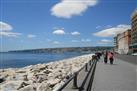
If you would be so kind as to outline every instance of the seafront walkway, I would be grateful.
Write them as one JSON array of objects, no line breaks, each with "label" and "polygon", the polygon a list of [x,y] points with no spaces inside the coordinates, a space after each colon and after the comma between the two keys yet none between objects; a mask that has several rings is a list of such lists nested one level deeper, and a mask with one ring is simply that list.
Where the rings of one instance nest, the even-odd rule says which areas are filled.
[{"label": "seafront walkway", "polygon": [[[124,59],[120,59],[120,57],[115,57],[114,64],[112,65],[109,64],[109,60],[107,64],[104,64],[103,59],[102,57],[99,62],[97,62],[96,68],[93,81],[92,86],[92,87],[91,91],[137,91],[137,70],[136,63],[134,62],[127,62],[127,60],[125,61]],[[77,83],[78,87],[81,86],[83,80],[86,76],[87,73],[83,70],[79,73],[77,80],[78,78]],[[73,81],[72,81],[61,91],[79,91],[79,89],[72,89],[73,85]],[[137,61],[136,59],[134,60],[127,59],[130,61]],[[83,89],[82,91],[88,91]],[[87,83],[86,85],[88,85]]]},{"label": "seafront walkway", "polygon": [[[92,91],[137,91],[137,69],[136,64],[130,63],[120,59],[116,58],[115,58],[113,66],[108,63],[109,64],[105,64],[104,65],[103,60],[99,60],[101,61],[97,63],[96,69],[94,77],[94,79],[92,87]],[[129,58],[129,61],[132,61],[132,60],[130,60]],[[133,61],[136,61],[137,61],[137,60],[133,60]]]}]

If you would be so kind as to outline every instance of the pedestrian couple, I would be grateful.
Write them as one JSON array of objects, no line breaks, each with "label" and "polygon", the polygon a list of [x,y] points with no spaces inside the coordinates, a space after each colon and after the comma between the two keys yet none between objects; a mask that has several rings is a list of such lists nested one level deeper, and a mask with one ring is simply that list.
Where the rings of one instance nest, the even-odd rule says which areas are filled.
[{"label": "pedestrian couple", "polygon": [[107,52],[107,50],[105,54],[104,52],[104,63],[106,64],[109,58],[110,64],[113,64],[114,58],[114,54],[111,52]]}]

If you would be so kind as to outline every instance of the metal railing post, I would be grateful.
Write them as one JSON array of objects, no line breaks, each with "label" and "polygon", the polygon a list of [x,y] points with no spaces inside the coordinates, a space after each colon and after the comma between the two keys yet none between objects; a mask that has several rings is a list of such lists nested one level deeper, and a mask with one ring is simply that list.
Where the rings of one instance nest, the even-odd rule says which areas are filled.
[{"label": "metal railing post", "polygon": [[88,63],[86,63],[85,68],[85,72],[88,72]]},{"label": "metal railing post", "polygon": [[79,91],[87,91],[87,88],[85,88],[85,84],[86,84],[88,78],[91,79],[89,77],[93,74],[93,72],[92,74],[95,64],[96,61],[92,61],[92,63],[88,72],[86,76],[87,77],[85,77],[83,82],[79,88]]},{"label": "metal railing post", "polygon": [[78,89],[77,83],[77,79],[78,73],[76,71],[74,74],[73,85],[72,89],[73,88],[74,89]]},{"label": "metal railing post", "polygon": [[[69,84],[69,82],[71,82],[72,81],[72,89],[75,89],[79,91],[84,91],[85,90],[87,91],[87,88],[85,88],[85,85],[88,78],[90,79],[89,77],[94,74],[90,72],[93,72],[94,67],[96,64],[95,64],[96,63],[96,60],[95,61],[90,60],[88,63],[85,63],[85,65],[80,69],[77,72],[74,72],[74,74],[70,76],[70,78],[68,80],[66,80],[66,82],[61,86],[57,89],[57,91],[62,91]],[[87,72],[87,74],[86,77],[84,78],[84,80],[79,88],[77,82],[79,72],[82,70],[84,71],[85,70],[85,72]],[[89,90],[91,87],[88,87]],[[90,66],[88,67],[88,65]],[[91,83],[90,84],[92,85]],[[90,74],[92,74],[90,75]],[[89,69],[88,69],[89,68]],[[73,80],[73,81],[72,80]]]},{"label": "metal railing post", "polygon": [[91,66],[92,59],[91,61],[90,59],[89,64]]},{"label": "metal railing post", "polygon": [[91,91],[93,81],[95,72],[97,61],[95,61],[94,66],[92,70],[92,72],[89,82],[88,86],[86,90],[87,91]]}]

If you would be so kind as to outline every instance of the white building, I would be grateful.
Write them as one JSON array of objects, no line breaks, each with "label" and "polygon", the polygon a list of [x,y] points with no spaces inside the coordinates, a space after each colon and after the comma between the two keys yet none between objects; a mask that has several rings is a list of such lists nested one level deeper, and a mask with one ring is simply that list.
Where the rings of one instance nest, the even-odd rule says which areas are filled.
[{"label": "white building", "polygon": [[123,33],[117,35],[118,51],[118,53],[121,54],[127,54],[129,51],[129,46],[131,42],[131,30],[128,30]]}]

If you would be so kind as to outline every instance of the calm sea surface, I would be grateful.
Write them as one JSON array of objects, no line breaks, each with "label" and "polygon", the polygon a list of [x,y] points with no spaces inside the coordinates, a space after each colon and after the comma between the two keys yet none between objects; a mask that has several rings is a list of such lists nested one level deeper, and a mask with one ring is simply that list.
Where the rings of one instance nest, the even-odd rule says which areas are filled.
[{"label": "calm sea surface", "polygon": [[47,63],[53,61],[62,60],[60,59],[70,58],[76,56],[83,55],[79,53],[74,53],[74,52],[72,53],[68,52],[66,53],[61,54],[57,54],[41,53],[0,53],[0,66],[1,70],[3,68],[18,68],[30,65],[32,65],[40,63]]}]

